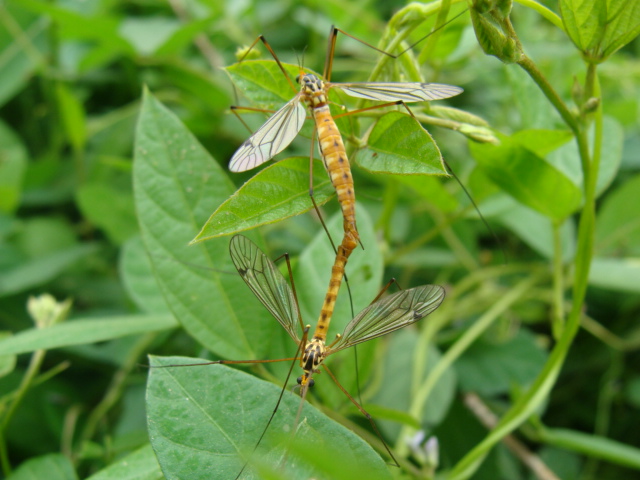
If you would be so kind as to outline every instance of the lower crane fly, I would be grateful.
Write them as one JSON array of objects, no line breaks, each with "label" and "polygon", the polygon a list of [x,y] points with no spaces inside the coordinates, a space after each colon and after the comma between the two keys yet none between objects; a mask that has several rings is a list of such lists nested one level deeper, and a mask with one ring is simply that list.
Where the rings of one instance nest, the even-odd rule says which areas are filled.
[{"label": "lower crane fly", "polygon": [[[426,285],[400,291],[376,300],[357,315],[348,323],[342,335],[338,335],[328,346],[325,342],[326,330],[320,335],[309,336],[310,326],[303,324],[297,301],[295,286],[291,287],[278,268],[251,240],[241,235],[236,235],[230,241],[230,252],[232,260],[239,274],[260,301],[275,318],[298,346],[295,357],[272,360],[248,360],[244,361],[222,360],[206,363],[221,364],[266,363],[285,361],[299,361],[304,374],[297,379],[303,398],[314,383],[313,377],[322,367],[360,411],[364,414],[379,437],[382,438],[372,418],[340,384],[324,362],[327,357],[339,351],[374,338],[382,336],[416,322],[436,310],[443,301],[445,294],[443,287],[436,285]],[[258,441],[262,439],[280,403],[281,396],[274,411]],[[390,456],[395,459],[385,442],[385,447]]]},{"label": "lower crane fly", "polygon": [[[329,110],[329,90],[340,89],[349,96],[369,100],[387,102],[372,108],[417,102],[445,99],[459,94],[463,91],[460,87],[443,84],[415,82],[380,82],[336,83],[330,81],[335,45],[338,32],[358,39],[331,25],[326,61],[322,78],[301,69],[296,81],[301,85],[297,90],[279,59],[264,37],[260,35],[249,48],[247,54],[260,39],[270,52],[296,95],[276,112],[238,148],[230,160],[229,169],[233,172],[240,172],[250,170],[264,163],[286,148],[299,133],[306,117],[305,103],[308,107],[314,120],[322,159],[338,197],[343,214],[345,234],[348,238],[347,249],[354,249],[359,239],[356,225],[355,210],[355,196],[350,165],[339,130]],[[370,109],[369,108],[348,112],[351,114]],[[394,55],[372,47],[382,53],[394,57]]]}]

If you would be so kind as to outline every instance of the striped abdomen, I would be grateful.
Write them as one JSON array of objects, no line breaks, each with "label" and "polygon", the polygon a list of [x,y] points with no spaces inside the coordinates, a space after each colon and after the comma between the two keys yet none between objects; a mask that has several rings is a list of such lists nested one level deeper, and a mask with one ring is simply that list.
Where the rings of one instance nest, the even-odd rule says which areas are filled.
[{"label": "striped abdomen", "polygon": [[345,247],[345,241],[349,235],[345,234],[345,239],[342,244],[338,246],[337,252],[332,271],[328,289],[324,300],[316,328],[312,338],[315,339],[325,340],[334,309],[338,293],[342,282],[348,257],[353,249],[349,250]]},{"label": "striped abdomen", "polygon": [[353,250],[357,245],[359,238],[356,225],[355,210],[355,194],[350,165],[340,133],[331,115],[327,104],[321,104],[313,108],[313,113],[316,124],[319,145],[323,161],[332,183],[336,191],[343,215],[345,238],[342,243],[348,251]]}]

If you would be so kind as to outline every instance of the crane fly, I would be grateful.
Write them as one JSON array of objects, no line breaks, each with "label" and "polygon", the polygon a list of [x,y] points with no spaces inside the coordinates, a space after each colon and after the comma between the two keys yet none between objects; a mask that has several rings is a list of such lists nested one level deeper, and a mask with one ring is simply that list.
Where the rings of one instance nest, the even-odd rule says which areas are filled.
[{"label": "crane fly", "polygon": [[[436,285],[426,285],[398,292],[376,300],[353,318],[347,325],[342,335],[337,335],[331,344],[326,344],[326,329],[317,330],[309,339],[310,326],[303,324],[297,301],[295,287],[290,285],[277,267],[251,240],[241,235],[235,235],[230,242],[230,252],[232,260],[239,274],[260,301],[275,318],[298,346],[295,357],[275,360],[237,361],[219,360],[211,363],[227,364],[250,363],[265,363],[283,361],[299,361],[303,373],[297,380],[304,397],[308,388],[314,384],[313,376],[323,368],[368,420],[377,434],[381,438],[377,428],[371,417],[340,384],[330,370],[324,364],[325,359],[335,353],[368,340],[382,336],[414,323],[430,314],[439,307],[445,296],[443,287]],[[394,458],[386,443],[386,449],[390,456]],[[266,433],[266,427],[260,438]]]},{"label": "crane fly", "polygon": [[[286,148],[300,132],[306,117],[305,103],[314,120],[322,160],[337,194],[343,215],[345,236],[344,245],[348,255],[356,246],[359,240],[355,215],[355,194],[350,165],[340,133],[329,109],[329,90],[338,89],[350,96],[368,100],[387,102],[372,108],[417,102],[445,99],[459,94],[463,91],[460,87],[443,84],[414,82],[380,82],[336,83],[330,81],[334,50],[338,32],[347,33],[331,25],[327,54],[322,78],[301,69],[296,80],[301,87],[297,90],[274,51],[262,35],[255,40],[246,53],[260,40],[270,52],[292,88],[296,93],[294,97],[278,110],[238,148],[230,160],[229,169],[233,172],[241,172],[253,169],[267,161]],[[348,114],[370,109],[372,107],[354,111]],[[381,52],[393,57],[390,53],[376,49]]]}]

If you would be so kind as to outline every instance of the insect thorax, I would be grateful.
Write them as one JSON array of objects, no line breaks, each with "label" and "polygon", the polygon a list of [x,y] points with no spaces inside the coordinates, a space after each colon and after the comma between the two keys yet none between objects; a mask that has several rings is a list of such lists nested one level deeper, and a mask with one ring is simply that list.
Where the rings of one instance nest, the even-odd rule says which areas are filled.
[{"label": "insect thorax", "polygon": [[301,91],[307,103],[312,107],[316,107],[327,104],[327,100],[324,82],[318,76],[311,74],[305,74],[298,77],[298,80],[301,86]]},{"label": "insect thorax", "polygon": [[326,357],[326,346],[324,340],[314,338],[307,344],[302,357],[302,367],[306,376],[316,373],[319,367]]}]

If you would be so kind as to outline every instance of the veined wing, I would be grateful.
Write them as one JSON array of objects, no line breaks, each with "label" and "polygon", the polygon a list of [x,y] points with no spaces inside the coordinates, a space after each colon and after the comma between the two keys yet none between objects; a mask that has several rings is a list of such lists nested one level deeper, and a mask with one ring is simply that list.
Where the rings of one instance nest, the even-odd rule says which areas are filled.
[{"label": "veined wing", "polygon": [[346,93],[351,96],[370,100],[391,102],[393,101],[414,102],[438,100],[452,97],[461,93],[463,89],[459,87],[450,85],[433,83],[405,82],[370,82],[366,83],[331,83],[330,88],[340,88]]},{"label": "veined wing", "polygon": [[300,342],[296,330],[299,323],[299,310],[292,291],[287,281],[272,261],[249,239],[241,235],[236,235],[230,241],[230,252],[232,260],[241,277],[262,303],[296,342]]},{"label": "veined wing", "polygon": [[229,169],[233,172],[240,172],[250,170],[267,161],[287,147],[293,140],[301,129],[306,117],[306,111],[304,106],[300,101],[300,95],[296,95],[293,99],[288,102],[275,113],[255,132],[241,145],[230,160]]},{"label": "veined wing", "polygon": [[411,324],[425,317],[437,309],[443,300],[445,295],[443,287],[436,285],[426,285],[394,293],[394,294],[382,299],[366,308],[355,317],[351,321],[346,327],[343,335],[331,350],[332,353],[373,338],[382,336]]}]

